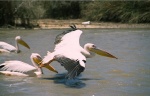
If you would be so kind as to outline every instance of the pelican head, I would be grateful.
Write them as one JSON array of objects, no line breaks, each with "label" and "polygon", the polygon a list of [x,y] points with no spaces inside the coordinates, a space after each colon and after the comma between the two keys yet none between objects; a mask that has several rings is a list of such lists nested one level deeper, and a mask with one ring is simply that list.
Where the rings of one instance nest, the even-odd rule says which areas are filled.
[{"label": "pelican head", "polygon": [[[33,59],[32,60],[39,66],[42,60],[41,56],[40,55],[36,53],[32,53],[31,57],[29,57]],[[44,67],[51,71],[56,72],[54,73],[58,73],[58,71],[53,68],[53,67],[48,64],[45,66]]]},{"label": "pelican head", "polygon": [[[16,44],[20,43],[18,44],[20,44],[29,49],[30,49],[29,45],[23,40],[22,39],[20,36],[16,36],[15,41],[16,39]],[[20,51],[19,48],[18,48],[17,53],[21,52]],[[17,47],[19,46],[17,45],[15,46]]]},{"label": "pelican head", "polygon": [[96,45],[91,43],[88,43],[84,45],[84,49],[89,51],[91,56],[92,56],[96,55],[94,53],[98,54],[99,55],[108,57],[117,59],[118,58],[109,53],[105,51],[98,48],[97,47]]}]

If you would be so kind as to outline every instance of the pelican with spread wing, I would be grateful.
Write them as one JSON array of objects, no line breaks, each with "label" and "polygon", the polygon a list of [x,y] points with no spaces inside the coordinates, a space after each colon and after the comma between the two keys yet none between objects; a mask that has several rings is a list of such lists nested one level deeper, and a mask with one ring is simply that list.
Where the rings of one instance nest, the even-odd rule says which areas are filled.
[{"label": "pelican with spread wing", "polygon": [[30,49],[29,45],[23,40],[22,39],[20,36],[16,36],[15,40],[16,46],[13,46],[5,42],[1,41],[0,42],[0,53],[4,53],[8,52],[6,53],[14,52],[19,53],[20,51],[18,43],[19,44],[20,44],[29,49]]},{"label": "pelican with spread wing", "polygon": [[82,31],[77,29],[75,25],[72,25],[70,30],[65,31],[57,36],[56,35],[55,44],[55,48],[53,52],[52,53],[48,53],[47,56],[45,56],[40,65],[40,67],[41,67],[45,66],[49,64],[53,61],[57,61],[68,71],[68,75],[67,73],[66,78],[71,79],[75,78],[77,76],[82,72],[83,72],[85,68],[86,58],[90,58],[94,56],[96,52],[96,54],[108,57],[117,59],[116,57],[105,51],[100,49],[93,44],[92,43],[88,43],[84,45],[84,48],[80,46],[79,40],[82,33]]},{"label": "pelican with spread wing", "polygon": [[[42,59],[40,55],[36,53],[32,53],[30,57],[32,64],[34,65],[32,66],[24,62],[16,60],[6,61],[4,63],[0,64],[0,74],[2,74],[12,76],[39,76],[43,74],[43,72],[41,68],[39,68],[37,64],[42,61]],[[44,66],[51,71],[58,73],[52,66],[46,65],[48,66]]]}]

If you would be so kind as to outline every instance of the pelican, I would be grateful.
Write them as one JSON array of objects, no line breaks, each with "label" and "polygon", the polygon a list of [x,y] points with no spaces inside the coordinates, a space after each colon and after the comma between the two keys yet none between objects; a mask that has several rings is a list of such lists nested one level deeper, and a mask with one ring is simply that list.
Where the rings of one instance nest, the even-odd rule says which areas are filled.
[{"label": "pelican", "polygon": [[85,21],[87,22],[82,22],[83,25],[89,25],[90,23],[90,21]]},{"label": "pelican", "polygon": [[16,36],[15,40],[16,46],[16,47],[13,46],[5,42],[1,41],[0,42],[0,53],[7,53],[14,52],[19,53],[20,51],[18,44],[18,43],[29,49],[31,48],[29,46],[25,41],[24,42],[20,36]]},{"label": "pelican", "polygon": [[83,72],[85,68],[86,58],[91,58],[96,54],[108,57],[117,59],[118,58],[105,51],[100,49],[95,45],[91,43],[88,43],[84,45],[84,48],[80,46],[79,42],[80,36],[82,33],[82,31],[77,29],[75,25],[73,25],[69,27],[71,27],[71,30],[65,31],[57,36],[56,35],[55,44],[54,42],[55,46],[54,51],[46,55],[42,61],[39,67],[43,67],[49,64],[53,61],[58,61],[68,72],[68,74],[66,76],[67,79],[73,79],[77,76],[82,72]]},{"label": "pelican", "polygon": [[[24,62],[16,60],[6,61],[4,63],[0,64],[0,74],[11,76],[41,76],[43,73],[42,69],[38,67],[37,63],[38,65],[39,61],[40,63],[42,59],[41,56],[37,53],[32,53],[30,57],[31,61],[33,65],[33,66],[30,65]],[[58,73],[53,67],[48,65],[48,66],[45,67],[51,71]]]}]

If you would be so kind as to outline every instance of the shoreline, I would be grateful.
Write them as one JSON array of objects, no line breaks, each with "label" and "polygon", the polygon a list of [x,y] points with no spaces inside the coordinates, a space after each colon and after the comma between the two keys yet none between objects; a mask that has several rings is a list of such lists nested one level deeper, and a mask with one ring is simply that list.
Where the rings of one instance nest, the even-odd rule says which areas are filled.
[{"label": "shoreline", "polygon": [[118,24],[114,23],[116,24],[112,23],[103,23],[95,24],[85,25],[73,23],[69,24],[67,24],[61,25],[57,24],[59,25],[40,25],[40,27],[36,27],[32,29],[60,29],[69,28],[69,25],[74,24],[75,24],[77,28],[83,29],[87,29],[100,28],[150,28],[150,24],[122,24],[116,23]]},{"label": "shoreline", "polygon": [[[86,22],[80,19],[63,20],[45,19],[40,19],[42,20],[38,20],[37,23],[40,29],[58,29],[69,28],[69,25],[74,24],[78,27],[76,28],[81,28],[82,30],[82,28],[86,29],[99,28],[150,28],[150,24],[146,23],[147,24],[129,24],[121,23],[105,22],[92,22],[91,20],[91,23],[86,25],[83,25],[82,22]],[[39,28],[34,28],[37,29]]]},{"label": "shoreline", "polygon": [[38,20],[31,20],[30,24],[34,26],[35,27],[30,28],[26,27],[28,28],[22,27],[8,26],[0,27],[0,29],[62,29],[69,28],[69,25],[75,24],[77,28],[82,29],[86,29],[101,28],[142,28],[149,29],[150,27],[150,23],[144,23],[136,24],[130,23],[132,24],[128,23],[122,23],[106,22],[94,22],[94,21],[92,22],[91,20],[90,24],[82,24],[82,22],[86,22],[80,19],[76,19],[64,20],[46,19],[40,19]]}]

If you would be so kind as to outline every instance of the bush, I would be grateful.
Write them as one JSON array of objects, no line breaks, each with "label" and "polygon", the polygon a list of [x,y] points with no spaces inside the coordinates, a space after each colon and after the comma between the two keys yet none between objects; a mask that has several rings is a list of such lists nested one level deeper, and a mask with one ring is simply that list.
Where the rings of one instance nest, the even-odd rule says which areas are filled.
[{"label": "bush", "polygon": [[150,23],[150,1],[100,1],[102,2],[94,1],[96,2],[91,2],[86,4],[82,9],[81,14],[82,12],[82,18],[86,20],[98,21],[102,21],[109,22],[107,21],[115,22],[132,23]]},{"label": "bush", "polygon": [[[48,5],[47,10],[45,16],[45,17],[49,18],[62,19],[76,19],[80,17],[80,9],[81,11],[79,4],[79,2],[77,1],[52,1],[54,2],[50,2]],[[47,0],[46,3],[48,2]]]}]

